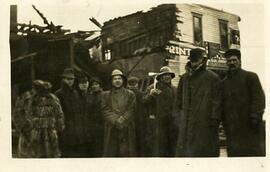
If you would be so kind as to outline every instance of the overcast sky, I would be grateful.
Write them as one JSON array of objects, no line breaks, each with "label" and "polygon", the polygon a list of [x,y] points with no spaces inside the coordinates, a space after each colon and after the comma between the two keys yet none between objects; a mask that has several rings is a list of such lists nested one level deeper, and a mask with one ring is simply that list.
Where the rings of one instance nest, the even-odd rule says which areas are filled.
[{"label": "overcast sky", "polygon": [[[139,11],[147,11],[149,9],[165,2],[176,2],[174,1],[150,0],[138,0],[134,1],[114,0],[107,1],[103,0],[55,0],[51,1],[29,0],[13,0],[12,3],[18,5],[18,22],[23,23],[29,23],[43,25],[43,21],[33,9],[31,5],[34,4],[47,18],[50,21],[57,25],[62,25],[66,29],[71,29],[71,31],[84,30],[94,30],[98,29],[94,24],[89,21],[89,18],[93,16],[102,23],[116,17],[123,16]],[[263,3],[258,3],[262,1],[253,1],[257,3],[220,3],[218,4],[201,1],[199,3],[239,15],[241,18],[241,22],[239,22],[239,26],[240,30],[242,58],[243,68],[258,73],[265,88],[264,48],[264,7]],[[179,3],[183,1],[175,1]]]}]

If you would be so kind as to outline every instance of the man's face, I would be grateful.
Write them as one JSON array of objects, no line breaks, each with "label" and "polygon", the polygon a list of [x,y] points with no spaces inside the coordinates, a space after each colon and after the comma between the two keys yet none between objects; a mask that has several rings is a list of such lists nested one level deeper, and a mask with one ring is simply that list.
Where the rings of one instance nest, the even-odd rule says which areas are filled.
[{"label": "man's face", "polygon": [[235,70],[239,68],[240,68],[241,64],[241,63],[237,56],[233,55],[227,58],[227,64],[229,68],[229,70]]},{"label": "man's face", "polygon": [[100,84],[97,82],[93,82],[91,86],[92,91],[96,92],[100,90]]},{"label": "man's face", "polygon": [[128,82],[127,88],[132,89],[130,90],[134,89],[138,89],[138,83],[134,83],[130,84]]},{"label": "man's face", "polygon": [[112,84],[114,87],[119,88],[123,85],[123,78],[119,75],[115,76],[113,76],[112,80]]},{"label": "man's face", "polygon": [[74,83],[74,78],[64,77],[63,80],[64,84],[65,83],[70,87],[72,87]]},{"label": "man's face", "polygon": [[170,74],[164,74],[160,77],[160,81],[165,83],[169,83],[167,84],[171,83],[172,77]]},{"label": "man's face", "polygon": [[87,81],[85,82],[79,83],[78,85],[80,90],[83,91],[87,91],[89,86],[89,82]]},{"label": "man's face", "polygon": [[191,67],[194,68],[198,67],[203,61],[203,58],[200,58],[195,61],[190,61]]}]

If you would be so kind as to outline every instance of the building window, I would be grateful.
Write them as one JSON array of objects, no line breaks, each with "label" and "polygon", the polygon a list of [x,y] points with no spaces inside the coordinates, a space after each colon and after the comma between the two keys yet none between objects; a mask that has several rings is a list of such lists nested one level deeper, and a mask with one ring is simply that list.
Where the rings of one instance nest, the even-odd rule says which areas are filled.
[{"label": "building window", "polygon": [[198,14],[193,14],[193,30],[194,40],[194,44],[197,45],[202,46],[203,44],[203,40],[202,25],[202,16]]},{"label": "building window", "polygon": [[239,30],[233,30],[232,28],[231,33],[231,37],[230,41],[231,39],[231,44],[241,45],[240,44],[240,35]]},{"label": "building window", "polygon": [[107,61],[111,60],[111,50],[105,50],[105,60]]},{"label": "building window", "polygon": [[228,39],[228,22],[223,20],[219,20],[220,36],[220,41],[221,49],[224,50],[228,49],[229,48]]}]

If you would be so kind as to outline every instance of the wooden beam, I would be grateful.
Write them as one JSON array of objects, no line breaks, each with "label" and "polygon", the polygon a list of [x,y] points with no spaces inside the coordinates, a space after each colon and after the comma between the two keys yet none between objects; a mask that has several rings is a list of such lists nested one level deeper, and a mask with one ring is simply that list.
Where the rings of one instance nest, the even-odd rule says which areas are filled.
[{"label": "wooden beam", "polygon": [[37,55],[37,52],[29,54],[22,56],[20,56],[13,60],[11,60],[12,63],[15,62],[22,60],[23,60],[30,57],[30,58]]}]

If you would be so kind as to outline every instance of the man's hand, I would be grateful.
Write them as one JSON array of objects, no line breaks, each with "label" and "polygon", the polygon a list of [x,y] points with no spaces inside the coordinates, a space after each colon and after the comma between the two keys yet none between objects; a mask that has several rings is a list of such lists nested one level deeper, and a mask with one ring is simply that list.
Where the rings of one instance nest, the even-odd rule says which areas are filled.
[{"label": "man's hand", "polygon": [[118,129],[120,129],[124,128],[124,126],[125,118],[121,116],[116,120],[116,124],[115,124]]},{"label": "man's hand", "polygon": [[60,133],[64,131],[65,127],[64,125],[59,124],[57,128],[57,131]]},{"label": "man's hand", "polygon": [[152,96],[156,96],[160,94],[162,91],[158,89],[151,89],[150,92],[151,97]]},{"label": "man's hand", "polygon": [[218,127],[219,125],[219,120],[215,119],[211,119],[210,124],[210,126],[214,127]]},{"label": "man's hand", "polygon": [[122,124],[124,123],[125,119],[124,117],[120,116],[118,119],[119,123]]},{"label": "man's hand", "polygon": [[251,127],[255,129],[256,127],[257,129],[260,123],[260,120],[255,118],[251,118],[250,121]]}]

